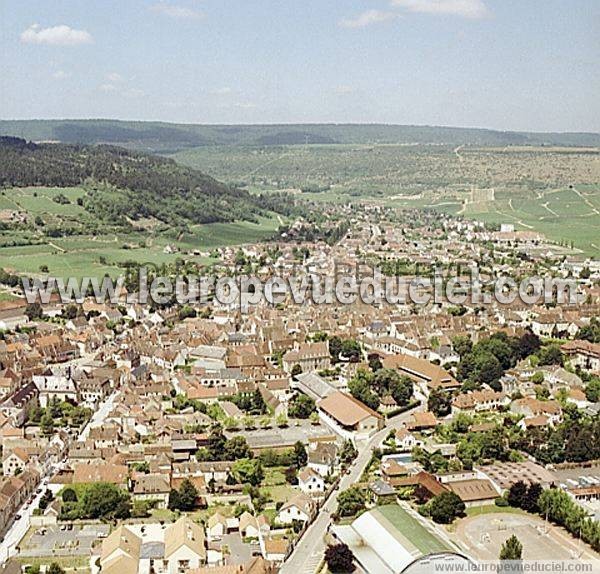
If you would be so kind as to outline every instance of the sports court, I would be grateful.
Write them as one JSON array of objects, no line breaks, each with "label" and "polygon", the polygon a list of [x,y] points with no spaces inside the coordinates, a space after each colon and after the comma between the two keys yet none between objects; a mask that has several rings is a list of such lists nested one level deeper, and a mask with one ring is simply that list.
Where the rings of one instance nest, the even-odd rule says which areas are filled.
[{"label": "sports court", "polygon": [[592,557],[597,557],[588,546],[575,540],[565,531],[549,524],[540,518],[532,515],[503,513],[496,514],[484,514],[461,520],[456,531],[456,535],[466,548],[469,554],[476,559],[487,560],[497,560],[502,545],[512,534],[516,535],[523,545],[523,558],[527,560],[565,560],[577,558],[588,559]]}]

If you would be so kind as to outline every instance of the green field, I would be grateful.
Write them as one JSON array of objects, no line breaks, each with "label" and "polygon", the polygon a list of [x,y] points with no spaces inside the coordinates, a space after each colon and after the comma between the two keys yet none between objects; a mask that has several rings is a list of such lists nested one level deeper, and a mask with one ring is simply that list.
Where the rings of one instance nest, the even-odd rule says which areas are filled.
[{"label": "green field", "polygon": [[[190,232],[177,235],[173,232],[156,227],[124,234],[105,231],[101,234],[92,235],[85,233],[86,226],[92,223],[92,216],[75,202],[85,192],[80,188],[38,188],[7,189],[0,196],[0,208],[27,214],[29,223],[39,216],[44,220],[44,226],[31,226],[18,231],[12,230],[0,231],[0,266],[12,272],[41,275],[43,266],[47,266],[49,274],[59,277],[115,276],[122,272],[121,263],[132,260],[138,263],[169,264],[180,258],[206,265],[215,262],[211,252],[218,247],[261,241],[270,238],[285,220],[277,216],[259,217],[256,223],[250,222],[214,223],[190,226]],[[82,233],[65,237],[49,238],[42,233],[50,225],[66,224],[76,224]],[[72,202],[67,204],[57,203],[51,199],[59,194],[66,196]]]},{"label": "green field", "polygon": [[340,203],[377,203],[401,209],[430,209],[471,219],[493,223],[514,223],[516,229],[540,231],[552,241],[571,244],[588,256],[600,256],[600,174],[597,149],[557,148],[490,148],[414,145],[335,144],[331,145],[310,145],[226,147],[205,147],[186,150],[173,155],[177,161],[199,169],[219,179],[244,186],[252,192],[267,192],[273,190],[289,190],[313,202]]},{"label": "green field", "polygon": [[439,552],[447,552],[451,549],[430,532],[419,522],[412,517],[402,508],[396,504],[381,506],[374,510],[373,513],[382,517],[405,538],[417,548],[423,555]]},{"label": "green field", "polygon": [[0,291],[0,303],[8,301],[12,301],[16,299],[16,297],[10,293],[5,291]]}]

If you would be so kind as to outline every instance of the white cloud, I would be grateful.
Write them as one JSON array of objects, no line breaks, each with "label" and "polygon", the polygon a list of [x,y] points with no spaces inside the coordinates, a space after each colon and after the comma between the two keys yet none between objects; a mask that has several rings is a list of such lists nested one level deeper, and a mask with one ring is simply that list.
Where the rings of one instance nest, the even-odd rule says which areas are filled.
[{"label": "white cloud", "polygon": [[223,87],[213,90],[212,93],[214,95],[227,95],[232,93],[232,89],[229,87]]},{"label": "white cloud", "polygon": [[167,2],[161,2],[150,7],[151,10],[155,12],[174,19],[200,19],[204,17],[203,13],[191,8],[165,3]]},{"label": "white cloud", "polygon": [[52,75],[53,79],[61,80],[69,78],[71,74],[62,70],[56,70]]},{"label": "white cloud", "polygon": [[106,80],[110,83],[114,84],[115,83],[121,82],[124,78],[119,74],[115,72],[113,72],[106,75]]},{"label": "white cloud", "polygon": [[20,34],[21,42],[31,44],[42,44],[58,46],[71,46],[92,43],[93,39],[90,33],[84,30],[77,30],[65,25],[43,28],[38,24],[33,24]]},{"label": "white cloud", "polygon": [[439,15],[453,15],[473,19],[478,19],[487,17],[490,13],[482,0],[392,0],[392,5],[405,9],[410,12]]},{"label": "white cloud", "polygon": [[340,26],[347,28],[360,28],[379,23],[389,21],[397,17],[397,15],[391,12],[383,11],[372,9],[373,10],[368,10],[360,14],[354,18],[343,19],[339,22]]},{"label": "white cloud", "polygon": [[102,92],[128,98],[137,98],[142,97],[146,94],[143,90],[133,87],[128,86],[123,84],[123,79],[119,74],[113,73],[106,76],[109,81],[100,85],[98,88]]}]

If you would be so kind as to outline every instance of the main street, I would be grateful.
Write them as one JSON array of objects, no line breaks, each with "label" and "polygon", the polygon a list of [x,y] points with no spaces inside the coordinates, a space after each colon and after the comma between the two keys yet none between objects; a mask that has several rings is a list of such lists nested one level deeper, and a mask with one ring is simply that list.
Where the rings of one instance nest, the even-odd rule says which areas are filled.
[{"label": "main street", "polygon": [[93,428],[102,426],[112,410],[114,406],[114,403],[119,391],[115,390],[99,407],[94,413],[80,434],[77,440],[80,442],[86,441],[92,428]]},{"label": "main street", "polygon": [[[16,547],[30,528],[31,517],[34,511],[38,506],[41,498],[47,488],[52,488],[48,481],[56,469],[50,468],[48,476],[44,477],[38,488],[40,492],[36,494],[32,502],[27,502],[19,509],[18,514],[19,518],[13,522],[5,534],[0,544],[0,565],[4,564],[15,552]],[[80,441],[85,441],[89,435],[90,429],[102,425],[112,410],[118,391],[114,391],[99,407],[94,413],[81,432],[77,440]],[[90,360],[90,356],[88,355],[70,363],[73,367],[74,363],[78,365]],[[58,464],[57,471],[64,462]]]},{"label": "main street", "polygon": [[325,535],[331,522],[331,515],[337,508],[337,495],[357,483],[370,460],[374,449],[380,446],[391,430],[396,430],[402,427],[409,419],[413,412],[422,410],[422,406],[417,408],[397,416],[387,421],[386,426],[370,438],[367,443],[359,447],[357,457],[346,473],[342,477],[337,487],[330,495],[320,509],[317,517],[307,530],[288,559],[283,565],[280,571],[281,574],[314,574],[323,558],[325,550]]},{"label": "main street", "polygon": [[65,464],[64,460],[51,467],[49,475],[44,478],[40,483],[31,503],[28,501],[22,505],[18,512],[19,518],[13,522],[5,534],[0,543],[0,566],[6,563],[10,557],[16,554],[15,549],[30,528],[30,521],[34,511],[38,507],[40,500],[48,488],[56,495],[62,486],[50,484],[50,478],[54,473],[55,469],[58,470]]}]

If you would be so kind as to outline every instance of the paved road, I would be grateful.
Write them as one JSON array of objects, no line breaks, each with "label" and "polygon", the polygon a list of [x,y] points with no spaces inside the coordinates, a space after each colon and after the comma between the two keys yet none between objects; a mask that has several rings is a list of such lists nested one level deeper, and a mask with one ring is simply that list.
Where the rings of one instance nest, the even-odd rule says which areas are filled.
[{"label": "paved road", "polygon": [[78,442],[82,442],[88,439],[91,428],[102,426],[104,422],[112,410],[118,391],[114,391],[100,406],[94,413],[81,433],[78,439]]},{"label": "paved road", "polygon": [[30,526],[30,519],[33,512],[38,506],[41,498],[45,491],[49,480],[46,477],[39,486],[41,489],[40,493],[36,495],[32,503],[28,505],[23,505],[18,512],[21,518],[13,523],[4,536],[0,545],[0,565],[4,564],[12,556],[16,554],[15,548],[27,532]]},{"label": "paved road", "polygon": [[314,574],[322,559],[325,551],[325,542],[324,537],[331,520],[331,513],[335,511],[337,506],[337,494],[358,482],[364,470],[370,461],[373,449],[381,445],[391,429],[400,429],[415,411],[423,409],[419,407],[390,420],[384,429],[372,436],[368,442],[359,449],[359,453],[349,470],[341,479],[337,489],[333,491],[319,511],[318,516],[305,533],[291,555],[281,568],[280,574]]},{"label": "paved road", "polygon": [[[37,494],[31,504],[25,503],[18,511],[18,515],[22,516],[11,525],[0,542],[0,565],[4,564],[10,557],[16,554],[15,548],[25,535],[30,527],[30,520],[34,510],[38,507],[39,502],[47,487],[56,492],[61,487],[56,485],[49,485],[50,475],[54,474],[57,468],[51,468],[49,476],[43,478],[39,486],[41,492]],[[85,440],[89,433],[89,429],[93,426],[101,426],[112,409],[116,393],[115,391],[100,408],[96,411],[82,432],[80,436],[79,440]],[[79,366],[86,363],[92,358],[92,354],[87,354],[68,363],[71,366]],[[63,459],[58,465],[59,469],[65,462]]]},{"label": "paved road", "polygon": [[4,564],[8,559],[16,554],[16,548],[31,526],[30,521],[34,510],[38,507],[40,500],[47,489],[51,490],[55,496],[63,486],[59,484],[50,484],[50,477],[66,465],[66,459],[64,459],[51,467],[49,475],[43,478],[37,488],[41,490],[35,497],[31,504],[26,503],[16,512],[22,517],[12,524],[4,536],[0,543],[0,565]]}]

